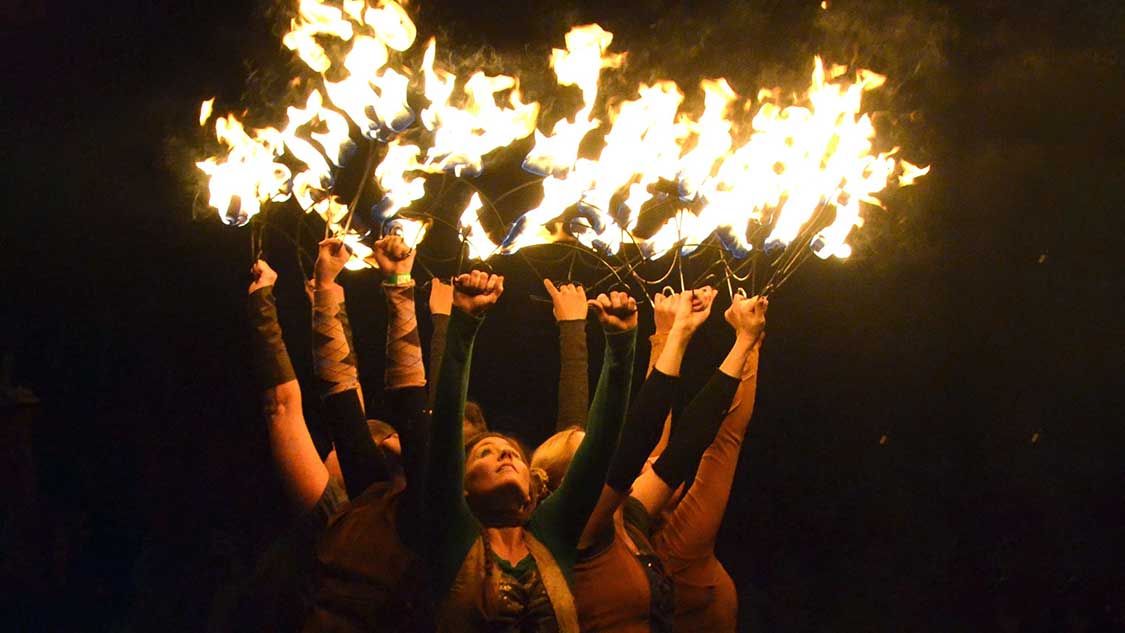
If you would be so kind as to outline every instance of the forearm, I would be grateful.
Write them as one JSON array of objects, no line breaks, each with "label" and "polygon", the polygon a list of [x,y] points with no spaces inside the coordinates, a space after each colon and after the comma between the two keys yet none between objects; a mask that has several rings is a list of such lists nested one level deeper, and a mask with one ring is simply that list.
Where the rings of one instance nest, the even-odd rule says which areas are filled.
[{"label": "forearm", "polygon": [[635,349],[635,329],[624,333],[607,335],[603,367],[588,415],[586,433],[572,460],[566,476],[558,489],[542,504],[551,506],[548,520],[554,522],[565,540],[576,545],[603,488],[603,484],[624,421],[632,374],[632,368]]},{"label": "forearm", "polygon": [[350,326],[344,301],[344,293],[342,287],[333,282],[318,285],[314,293],[312,325],[313,331],[314,363],[316,374],[320,382],[322,397],[359,388],[358,374],[355,356],[352,346]]},{"label": "forearm", "polygon": [[662,352],[667,340],[668,332],[662,332],[658,331],[649,337],[650,345],[650,353],[648,363],[646,370],[646,377],[653,369]]},{"label": "forearm", "polygon": [[753,411],[756,391],[758,353],[753,351],[743,367],[740,383],[729,411],[725,417],[716,438],[703,454],[694,482],[669,518],[659,534],[662,555],[684,562],[700,559],[712,553],[729,498],[744,436]]},{"label": "forearm", "polygon": [[381,448],[376,445],[370,433],[358,391],[354,389],[326,396],[323,400],[324,417],[332,437],[349,497],[355,499],[374,482],[388,480],[390,476],[390,467]]},{"label": "forearm", "polygon": [[679,377],[683,358],[691,338],[692,332],[684,328],[674,326],[667,335],[664,343],[661,348],[660,353],[652,368],[669,376]]},{"label": "forearm", "polygon": [[621,493],[627,494],[635,479],[640,473],[647,458],[659,439],[672,402],[678,379],[655,369],[647,378],[630,406],[626,421],[606,479],[606,484]]},{"label": "forearm", "polygon": [[435,313],[432,316],[433,331],[430,345],[429,388],[427,402],[427,408],[432,410],[436,396],[436,385],[439,375],[446,343],[446,335],[450,320],[450,315]]},{"label": "forearm", "polygon": [[414,297],[414,282],[410,281],[402,285],[383,285],[387,303],[387,317],[385,385],[386,389],[398,389],[410,387],[424,387],[426,383],[425,369],[421,351],[421,341],[418,329]]},{"label": "forearm", "polygon": [[584,428],[589,403],[588,388],[588,360],[585,329],[586,324],[585,320],[568,320],[558,322],[560,338],[560,374],[558,390],[558,412],[556,430],[561,430],[573,426]]},{"label": "forearm", "polygon": [[667,449],[655,463],[652,469],[671,489],[675,489],[694,472],[705,449],[713,441],[718,428],[739,384],[738,379],[729,376],[721,370],[717,370],[683,412],[681,418],[673,427]]}]

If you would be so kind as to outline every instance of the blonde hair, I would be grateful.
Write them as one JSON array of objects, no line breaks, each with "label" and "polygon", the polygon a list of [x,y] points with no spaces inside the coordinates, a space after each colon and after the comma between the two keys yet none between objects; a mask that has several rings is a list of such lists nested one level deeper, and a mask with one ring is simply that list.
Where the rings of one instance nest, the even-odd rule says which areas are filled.
[{"label": "blonde hair", "polygon": [[556,490],[565,476],[570,463],[577,449],[578,443],[574,441],[578,433],[584,433],[583,429],[577,426],[573,426],[556,433],[543,442],[533,453],[530,464],[532,468],[542,469],[547,474],[547,486],[550,491]]}]

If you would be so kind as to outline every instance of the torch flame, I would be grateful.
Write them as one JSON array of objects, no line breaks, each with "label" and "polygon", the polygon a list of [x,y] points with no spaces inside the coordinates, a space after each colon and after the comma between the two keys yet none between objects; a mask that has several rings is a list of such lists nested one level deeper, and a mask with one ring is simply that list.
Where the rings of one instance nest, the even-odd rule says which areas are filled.
[{"label": "torch flame", "polygon": [[215,99],[211,98],[202,102],[199,117],[199,125],[204,126],[211,116]]},{"label": "torch flame", "polygon": [[[226,153],[196,163],[210,179],[210,203],[227,223],[243,225],[268,201],[295,197],[304,209],[317,212],[338,232],[348,209],[332,191],[335,173],[354,152],[348,119],[365,138],[386,143],[383,159],[371,175],[384,193],[375,210],[376,218],[415,246],[426,236],[427,222],[395,216],[426,195],[424,173],[481,174],[486,156],[534,133],[534,145],[523,161],[524,169],[542,176],[543,199],[515,221],[498,247],[480,224],[481,197],[475,194],[460,216],[459,227],[473,259],[566,239],[613,254],[634,241],[646,258],[662,257],[678,245],[685,255],[713,236],[736,258],[747,255],[764,233],[766,243],[807,247],[819,257],[848,257],[850,232],[864,223],[862,202],[882,206],[876,195],[889,185],[908,186],[930,171],[875,148],[875,129],[869,115],[862,112],[863,93],[883,87],[886,77],[868,70],[828,64],[814,57],[808,90],[793,96],[777,88],[758,91],[755,109],[722,78],[702,81],[703,112],[683,112],[684,93],[671,80],[638,85],[634,95],[608,110],[604,145],[596,157],[579,157],[579,147],[589,133],[603,126],[596,114],[602,70],[622,66],[626,54],[608,52],[614,36],[595,24],[572,28],[565,36],[565,49],[553,49],[550,60],[558,85],[576,87],[581,100],[576,112],[555,121],[548,134],[535,128],[540,104],[523,101],[518,77],[471,72],[465,80],[436,66],[437,41],[430,39],[418,68],[403,67],[398,53],[411,48],[418,31],[401,4],[387,0],[368,7],[368,0],[301,0],[283,43],[311,69],[322,74],[322,87],[308,93],[303,104],[288,106],[285,127],[247,130],[233,115],[216,119],[216,134]],[[427,133],[400,140],[416,117],[407,102],[410,78],[420,70],[428,105],[418,116]],[[349,232],[343,237],[357,254],[348,266],[363,267],[363,236]],[[333,59],[323,46],[325,37],[351,44],[343,59]],[[635,234],[644,217],[669,218],[646,237]],[[214,99],[201,103],[199,122],[204,126],[210,119]],[[278,160],[285,152],[302,165],[294,174]]]}]

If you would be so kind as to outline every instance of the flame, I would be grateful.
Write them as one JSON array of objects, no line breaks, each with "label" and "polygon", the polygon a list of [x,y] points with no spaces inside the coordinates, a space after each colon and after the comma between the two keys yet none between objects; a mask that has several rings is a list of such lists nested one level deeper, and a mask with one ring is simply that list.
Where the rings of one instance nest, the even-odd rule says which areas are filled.
[{"label": "flame", "polygon": [[561,118],[553,125],[551,136],[545,136],[536,130],[534,147],[524,161],[525,169],[543,175],[563,176],[572,166],[577,158],[579,144],[586,134],[600,125],[599,121],[591,116],[598,94],[598,83],[602,69],[619,67],[624,63],[625,53],[611,54],[607,52],[614,36],[596,24],[573,27],[565,37],[566,49],[552,49],[551,66],[556,75],[559,85],[577,87],[581,93],[582,107],[569,119]]},{"label": "flame", "polygon": [[899,160],[899,163],[902,168],[902,172],[899,176],[898,181],[899,186],[902,187],[913,185],[916,179],[929,173],[931,168],[930,166],[922,167],[921,168],[904,160]]},{"label": "flame", "polygon": [[[457,78],[454,74],[435,69],[436,43],[432,38],[427,47],[422,66],[425,82],[425,95],[432,105],[421,113],[422,125],[435,133],[432,146],[427,152],[426,170],[433,172],[450,171],[459,176],[463,174],[478,175],[483,169],[483,155],[532,134],[538,114],[538,104],[522,102],[517,79],[507,76],[489,76],[479,71],[470,76],[464,87],[466,101],[464,109],[451,105],[450,101]],[[506,107],[497,106],[498,94],[508,92]]]},{"label": "flame", "polygon": [[411,47],[417,35],[416,26],[402,6],[392,0],[384,0],[379,7],[369,7],[363,14],[363,22],[374,29],[378,38],[388,47],[398,51],[404,51]]},{"label": "flame", "polygon": [[297,17],[291,20],[291,29],[283,38],[282,43],[291,50],[315,72],[324,73],[333,63],[324,49],[314,38],[319,35],[329,35],[345,41],[351,40],[354,33],[352,22],[346,20],[341,9],[323,4],[318,0],[300,0]]},{"label": "flame", "polygon": [[[317,212],[338,232],[347,208],[333,192],[334,176],[354,152],[349,119],[365,138],[387,144],[382,160],[372,175],[384,194],[374,211],[377,219],[418,244],[426,234],[427,222],[395,217],[426,195],[424,173],[450,172],[458,176],[479,176],[486,156],[534,133],[534,145],[523,161],[524,169],[542,176],[543,200],[519,217],[498,247],[480,224],[481,198],[475,195],[460,215],[459,226],[472,258],[485,258],[497,250],[509,254],[531,245],[570,239],[611,254],[634,242],[646,257],[660,258],[677,246],[687,254],[712,237],[736,257],[745,256],[764,233],[766,243],[787,245],[798,239],[818,257],[848,257],[850,231],[863,226],[863,203],[882,206],[876,195],[889,185],[908,186],[930,171],[895,157],[898,149],[877,153],[873,121],[862,110],[863,94],[881,87],[887,78],[869,70],[827,64],[815,57],[808,89],[798,94],[762,89],[753,101],[738,95],[724,78],[701,81],[702,112],[683,111],[684,93],[670,80],[645,84],[598,116],[600,73],[623,65],[626,53],[609,52],[613,35],[595,24],[572,28],[565,36],[565,49],[552,49],[550,60],[558,85],[576,87],[581,100],[573,114],[556,119],[548,133],[535,129],[540,104],[523,101],[518,77],[470,72],[465,80],[436,66],[437,44],[432,38],[416,68],[402,63],[418,32],[403,6],[391,0],[368,6],[368,0],[300,0],[283,43],[313,71],[321,74],[322,87],[310,91],[302,104],[289,105],[284,126],[246,131],[234,116],[220,117],[214,125],[226,153],[196,163],[210,178],[210,203],[229,224],[245,224],[265,202],[295,197],[304,210]],[[409,80],[420,71],[427,105],[417,118],[428,133],[399,137],[416,119],[408,103]],[[607,118],[603,147],[596,156],[578,156],[584,138],[602,126]],[[635,234],[642,218],[655,215],[671,218],[646,237]],[[210,120],[213,99],[201,104],[200,125]],[[325,49],[325,38],[339,40],[330,50],[348,49],[342,56]],[[285,152],[299,167],[293,171],[278,160]],[[362,236],[349,233],[345,238],[363,250]]]},{"label": "flame", "polygon": [[467,246],[469,259],[486,259],[496,251],[497,245],[491,240],[481,224],[478,214],[483,207],[479,194],[475,192],[466,207],[459,217],[458,228]]},{"label": "flame", "polygon": [[405,244],[411,249],[417,248],[424,239],[428,231],[429,223],[421,220],[404,218],[396,218],[388,223],[385,228],[385,234],[398,235],[402,237]]},{"label": "flame", "polygon": [[199,120],[199,125],[204,126],[211,116],[215,99],[211,98],[202,102],[200,109]]},{"label": "flame", "polygon": [[387,145],[387,151],[382,161],[375,170],[375,179],[384,193],[377,215],[384,219],[391,218],[400,211],[425,196],[425,179],[420,176],[407,176],[409,172],[419,170],[421,166],[418,160],[421,150],[418,146],[404,143],[396,140]]},{"label": "flame", "polygon": [[233,115],[216,119],[215,129],[218,140],[230,148],[223,160],[213,157],[196,163],[197,167],[210,177],[208,205],[218,210],[224,222],[239,226],[243,225],[259,212],[261,203],[272,200],[281,201],[290,198],[289,183],[291,173],[288,167],[274,161],[285,151],[282,133],[273,128],[255,130],[252,137],[247,134],[241,122]]}]

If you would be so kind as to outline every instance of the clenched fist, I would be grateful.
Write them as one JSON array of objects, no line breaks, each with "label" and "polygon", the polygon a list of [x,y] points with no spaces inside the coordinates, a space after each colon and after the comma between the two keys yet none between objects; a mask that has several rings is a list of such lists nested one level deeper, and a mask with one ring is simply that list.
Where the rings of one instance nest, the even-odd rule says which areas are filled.
[{"label": "clenched fist", "polygon": [[475,270],[469,273],[457,276],[453,281],[453,306],[473,316],[478,317],[484,314],[490,307],[496,303],[503,291],[503,276],[483,272]]},{"label": "clenched fist", "polygon": [[636,301],[625,292],[612,291],[608,296],[603,293],[596,298],[588,301],[588,305],[595,313],[601,323],[604,330],[609,333],[615,333],[626,332],[637,327],[638,318]]}]

